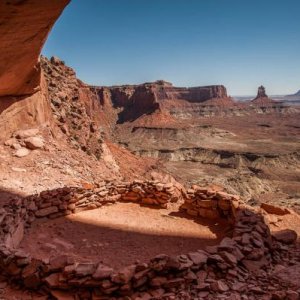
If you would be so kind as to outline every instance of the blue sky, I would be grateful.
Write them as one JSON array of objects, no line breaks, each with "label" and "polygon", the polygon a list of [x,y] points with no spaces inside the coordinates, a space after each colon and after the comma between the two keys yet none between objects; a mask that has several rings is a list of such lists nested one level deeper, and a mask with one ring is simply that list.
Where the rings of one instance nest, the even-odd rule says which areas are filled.
[{"label": "blue sky", "polygon": [[216,84],[224,84],[231,95],[254,95],[259,85],[265,85],[269,94],[286,94],[293,93],[300,89],[300,0],[130,0],[72,0],[52,30],[42,53],[49,57],[55,54],[76,70],[79,78],[88,83],[98,85],[132,84],[164,79],[178,86],[192,86]]}]

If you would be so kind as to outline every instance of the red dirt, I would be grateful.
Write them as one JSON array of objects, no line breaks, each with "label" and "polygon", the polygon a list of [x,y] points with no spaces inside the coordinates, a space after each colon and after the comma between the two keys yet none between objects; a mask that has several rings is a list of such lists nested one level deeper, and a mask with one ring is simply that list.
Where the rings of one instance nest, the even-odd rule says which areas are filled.
[{"label": "red dirt", "polygon": [[147,261],[152,257],[159,254],[177,255],[204,248],[208,245],[216,245],[225,235],[229,228],[224,221],[220,222],[201,220],[196,221],[180,213],[177,209],[161,210],[145,207],[132,203],[119,203],[114,205],[101,208],[95,210],[82,212],[72,216],[34,224],[20,246],[37,257],[46,259],[52,256],[61,253],[67,254],[81,261],[101,260],[105,264],[120,268],[138,261]]}]

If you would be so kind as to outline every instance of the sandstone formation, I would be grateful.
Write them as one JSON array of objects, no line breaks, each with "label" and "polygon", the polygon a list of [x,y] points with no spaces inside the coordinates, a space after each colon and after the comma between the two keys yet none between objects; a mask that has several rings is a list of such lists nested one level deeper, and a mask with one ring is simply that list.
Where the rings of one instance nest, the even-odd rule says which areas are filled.
[{"label": "sandstone formation", "polygon": [[[237,196],[224,192],[219,189],[196,186],[186,190],[174,180],[168,183],[157,180],[145,180],[141,175],[141,179],[130,182],[123,180],[106,180],[95,184],[83,183],[82,187],[74,186],[45,190],[39,193],[32,190],[30,196],[22,198],[15,195],[0,205],[0,291],[4,280],[17,289],[37,290],[44,299],[157,299],[234,299],[238,300],[273,299],[298,299],[300,293],[299,276],[300,254],[296,246],[297,234],[293,230],[287,229],[272,234],[270,228],[278,219],[290,214],[289,210],[266,204],[258,208],[249,207]],[[132,121],[149,122],[150,126],[132,127],[132,133],[147,129],[151,132],[158,119],[169,132],[177,134],[172,127],[165,127],[170,121],[178,127],[178,120],[195,119],[218,116],[234,116],[290,112],[290,110],[268,98],[263,87],[259,88],[257,97],[249,104],[237,104],[228,96],[225,86],[212,86],[188,88],[173,87],[171,83],[160,81],[131,86],[105,87],[91,87],[77,79],[75,72],[56,57],[37,59],[52,25],[70,0],[39,1],[35,0],[11,0],[0,3],[0,97],[0,138],[13,155],[8,154],[1,148],[1,159],[9,157],[18,161],[29,158],[26,163],[32,168],[31,155],[48,152],[48,139],[41,135],[40,127],[47,127],[57,155],[60,142],[69,155],[76,153],[74,160],[79,156],[88,154],[92,156],[90,164],[96,164],[86,171],[93,174],[97,167],[98,160],[105,160],[110,167],[110,175],[117,173],[119,167],[111,153],[109,145],[118,140],[116,128]],[[103,263],[100,256],[96,261],[77,261],[63,254],[44,260],[36,258],[34,253],[26,253],[18,247],[24,236],[35,222],[44,222],[86,210],[96,209],[107,204],[111,205],[119,201],[136,203],[161,210],[180,202],[182,216],[191,218],[195,222],[202,222],[206,219],[225,222],[229,229],[229,236],[223,239],[219,245],[173,257],[162,254],[117,270]],[[202,162],[212,165],[220,162],[224,169],[240,166],[254,173],[260,173],[263,163],[281,163],[280,159],[272,154],[265,156],[243,151],[244,143],[238,153],[221,149],[208,151],[198,147],[195,152],[181,146],[182,157],[192,161],[197,156]],[[41,160],[39,167],[46,168],[50,165],[55,165],[66,172],[70,172],[69,166],[59,163],[57,158],[36,155],[34,159]],[[123,164],[129,164],[133,173],[138,161],[125,159],[125,152],[114,145],[115,150]],[[209,131],[218,142],[231,133],[223,130],[211,131],[206,123],[201,128]],[[296,169],[299,160],[297,152],[284,156]],[[176,157],[167,149],[159,149],[161,154]],[[76,177],[77,182],[82,179],[80,173],[71,172],[70,177]],[[192,128],[195,139],[201,139],[198,129]],[[226,140],[227,144],[238,144],[233,133],[231,140]],[[25,172],[21,163],[11,169]],[[13,173],[8,172],[7,177],[14,183]],[[81,170],[87,168],[83,163]],[[187,124],[181,123],[183,129]]]},{"label": "sandstone formation", "polygon": [[257,97],[250,102],[255,104],[262,105],[273,105],[277,102],[269,98],[267,94],[266,95],[266,90],[264,86],[261,86],[258,88]]},{"label": "sandstone formation", "polygon": [[23,1],[15,0],[10,1],[2,1],[0,4],[0,39],[1,43],[0,60],[0,139],[8,138],[12,133],[18,129],[25,129],[40,126],[51,126],[52,119],[47,92],[47,87],[40,67],[39,60],[40,52],[49,33],[54,23],[70,0],[59,0],[49,1],[27,0]]},{"label": "sandstone formation", "polygon": [[216,105],[220,102],[225,101],[231,104],[231,99],[227,96],[227,92],[225,86],[210,86],[186,88],[174,87],[171,83],[161,80],[155,82],[138,85],[132,85],[108,87],[94,87],[94,90],[98,93],[101,104],[110,100],[114,107],[118,107],[124,109],[120,112],[118,122],[121,123],[134,120],[145,114],[150,114],[158,110],[160,111],[166,109],[170,106],[170,103],[176,104],[181,101],[189,103],[201,104],[209,100],[216,100]]},{"label": "sandstone formation", "polygon": [[28,0],[23,1],[15,0],[9,1],[1,1],[0,6],[0,42],[1,46],[0,59],[0,96],[19,95],[31,95],[39,89],[40,81],[40,68],[38,60],[41,50],[53,25],[63,10],[70,0],[56,0],[50,1]]},{"label": "sandstone formation", "polygon": [[106,87],[91,87],[91,90],[97,94],[100,102],[103,107],[110,108],[110,111],[115,111],[114,117],[117,124],[122,124],[132,122],[136,120],[146,120],[152,118],[154,123],[161,120],[162,123],[178,122],[176,121],[195,118],[221,116],[238,116],[256,114],[283,113],[293,113],[294,109],[273,100],[267,97],[264,87],[260,87],[256,98],[249,103],[241,103],[233,101],[227,94],[226,88],[220,85],[186,88],[174,87],[171,83],[161,80],[155,82],[136,85],[130,85]]},{"label": "sandstone formation", "polygon": [[50,105],[48,99],[47,84],[42,73],[40,85],[40,90],[31,95],[25,96],[19,96],[15,97],[9,96],[0,97],[0,140],[4,140],[10,137],[13,132],[20,129],[27,129],[34,128],[40,126],[52,126],[53,122],[53,118],[51,112]]},{"label": "sandstone formation", "polygon": [[255,98],[259,98],[268,97],[266,93],[265,87],[264,86],[261,86],[258,88],[257,97]]}]

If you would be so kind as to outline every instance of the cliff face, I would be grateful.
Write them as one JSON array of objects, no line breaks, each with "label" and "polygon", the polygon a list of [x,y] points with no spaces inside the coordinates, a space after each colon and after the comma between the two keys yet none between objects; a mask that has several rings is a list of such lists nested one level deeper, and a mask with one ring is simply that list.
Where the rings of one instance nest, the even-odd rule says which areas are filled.
[{"label": "cliff face", "polygon": [[13,96],[0,97],[0,141],[9,138],[14,131],[21,129],[27,129],[37,127],[41,125],[53,125],[53,120],[49,104],[48,97],[47,84],[42,73],[40,85],[41,89],[32,95],[12,97]]},{"label": "cliff face", "polygon": [[124,109],[119,114],[118,122],[123,123],[128,121],[132,121],[145,114],[150,114],[158,110],[163,111],[161,110],[169,111],[171,107],[175,106],[180,107],[184,103],[195,105],[199,104],[204,106],[206,101],[215,100],[217,106],[218,101],[221,103],[225,100],[231,102],[231,98],[228,98],[226,88],[221,85],[188,88],[174,87],[171,83],[163,81],[157,81],[153,83],[147,83],[139,85],[130,85],[105,88],[96,88],[100,99],[100,103],[104,103],[110,101],[114,107],[120,108]]},{"label": "cliff face", "polygon": [[40,80],[40,68],[38,62],[38,58],[45,41],[53,25],[63,10],[70,0],[53,0],[49,1],[31,0],[12,0],[8,1],[1,1],[0,6],[0,42],[1,46],[0,57],[0,96],[33,94],[39,88]]},{"label": "cliff face", "polygon": [[0,139],[4,139],[10,136],[12,132],[18,129],[23,129],[35,127],[43,124],[52,123],[52,119],[48,96],[47,85],[40,68],[39,57],[40,53],[48,34],[56,20],[70,0],[54,0],[50,1],[30,0],[11,0],[0,2],[0,96]]}]

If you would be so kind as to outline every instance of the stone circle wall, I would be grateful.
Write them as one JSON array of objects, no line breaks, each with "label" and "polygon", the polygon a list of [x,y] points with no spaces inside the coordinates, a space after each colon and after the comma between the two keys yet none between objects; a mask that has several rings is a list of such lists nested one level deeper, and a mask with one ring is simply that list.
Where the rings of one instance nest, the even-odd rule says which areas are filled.
[{"label": "stone circle wall", "polygon": [[187,196],[184,203],[181,207],[181,210],[185,211],[188,214],[195,217],[199,216],[210,219],[226,218],[234,222],[237,208],[239,207],[242,202],[238,196],[228,194],[222,191],[217,191],[210,188],[200,187],[195,185],[191,187],[193,188],[187,190]]},{"label": "stone circle wall", "polygon": [[[100,262],[83,263],[77,262],[64,255],[58,256],[46,261],[36,259],[29,254],[17,249],[22,239],[24,232],[36,218],[55,218],[77,212],[81,210],[96,208],[107,203],[118,201],[128,201],[165,206],[168,201],[175,201],[183,197],[194,210],[202,207],[198,205],[199,197],[205,192],[198,190],[193,193],[189,192],[187,198],[183,190],[179,192],[174,186],[161,184],[157,182],[143,182],[137,181],[132,183],[104,183],[92,189],[75,188],[64,188],[43,192],[38,195],[15,200],[0,210],[0,270],[8,279],[31,289],[42,289],[47,293],[53,295],[59,291],[82,293],[89,296],[83,299],[103,299],[122,296],[131,295],[147,290],[151,294],[159,297],[160,293],[181,289],[194,283],[198,288],[215,292],[226,292],[230,289],[222,279],[226,278],[246,276],[250,272],[269,265],[272,257],[270,252],[275,250],[269,229],[262,216],[248,209],[236,205],[236,199],[231,199],[227,194],[219,193],[210,194],[211,199],[204,199],[199,201],[217,201],[218,207],[221,211],[229,211],[227,201],[234,202],[235,212],[230,214],[235,219],[232,238],[226,237],[218,246],[208,247],[206,251],[199,250],[194,252],[173,257],[162,254],[155,257],[144,263],[135,264],[116,271]],[[200,274],[214,274],[213,279],[208,280]],[[226,206],[221,204],[224,199]]]}]

